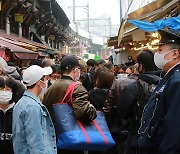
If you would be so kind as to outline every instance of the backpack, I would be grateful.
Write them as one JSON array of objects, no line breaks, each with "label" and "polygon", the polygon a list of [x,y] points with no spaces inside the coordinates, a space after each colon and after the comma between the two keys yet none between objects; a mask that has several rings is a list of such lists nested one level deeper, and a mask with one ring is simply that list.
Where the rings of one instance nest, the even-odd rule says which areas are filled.
[{"label": "backpack", "polygon": [[136,123],[140,124],[141,119],[143,110],[148,101],[148,100],[150,96],[154,90],[156,86],[155,84],[150,84],[140,79],[139,78],[136,82],[138,91],[138,95],[133,111],[134,119],[136,122]]},{"label": "backpack", "polygon": [[136,103],[134,103],[133,110],[133,112],[131,120],[129,122],[129,131],[127,135],[127,139],[126,146],[124,154],[128,154],[131,150],[132,153],[133,151],[138,154],[141,154],[141,149],[138,148],[138,136],[139,138],[138,132],[139,126],[140,128],[142,114],[145,106],[147,103],[149,98],[154,90],[156,86],[155,84],[151,84],[144,81],[140,79],[139,78],[136,82],[138,97],[137,95]]}]

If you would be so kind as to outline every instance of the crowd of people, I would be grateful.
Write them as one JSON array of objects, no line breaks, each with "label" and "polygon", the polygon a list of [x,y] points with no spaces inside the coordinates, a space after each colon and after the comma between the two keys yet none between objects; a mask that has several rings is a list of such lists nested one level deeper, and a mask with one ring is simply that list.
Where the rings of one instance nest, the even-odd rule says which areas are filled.
[{"label": "crowd of people", "polygon": [[[124,64],[115,65],[111,62],[106,62],[101,59],[97,61],[90,59],[86,62],[79,60],[73,55],[66,56],[58,63],[49,58],[33,61],[30,66],[17,69],[12,63],[8,63],[0,56],[0,140],[0,153],[5,154],[67,154],[71,153],[78,154],[84,153],[84,151],[76,151],[61,149],[57,149],[57,142],[55,126],[55,122],[52,105],[58,102],[61,102],[70,84],[78,81],[79,83],[74,89],[72,97],[72,107],[75,118],[86,123],[90,122],[96,118],[96,111],[101,110],[105,115],[108,126],[116,145],[112,148],[106,151],[90,151],[87,153],[102,154],[177,154],[180,152],[180,123],[179,119],[180,109],[180,105],[179,101],[180,95],[180,37],[174,34],[159,29],[161,39],[158,45],[159,49],[155,54],[148,49],[141,50],[134,61],[130,55],[128,58],[128,62]],[[66,102],[70,102],[70,96],[68,96]]]}]

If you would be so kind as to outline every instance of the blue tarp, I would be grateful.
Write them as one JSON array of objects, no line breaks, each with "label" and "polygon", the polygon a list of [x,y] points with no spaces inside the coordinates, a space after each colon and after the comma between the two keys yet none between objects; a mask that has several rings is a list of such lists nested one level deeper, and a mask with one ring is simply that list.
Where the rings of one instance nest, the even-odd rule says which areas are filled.
[{"label": "blue tarp", "polygon": [[159,29],[165,29],[167,27],[171,29],[172,30],[176,31],[180,31],[180,16],[176,17],[166,18],[165,19],[157,20],[153,22],[150,22],[138,20],[127,20],[131,23],[140,29],[146,31],[150,32],[154,32],[158,30]]}]

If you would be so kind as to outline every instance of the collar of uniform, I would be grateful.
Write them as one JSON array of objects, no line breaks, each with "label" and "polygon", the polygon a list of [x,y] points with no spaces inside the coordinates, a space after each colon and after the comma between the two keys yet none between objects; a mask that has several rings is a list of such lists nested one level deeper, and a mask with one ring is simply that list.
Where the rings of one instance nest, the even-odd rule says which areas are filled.
[{"label": "collar of uniform", "polygon": [[61,79],[74,80],[69,76],[62,76]]},{"label": "collar of uniform", "polygon": [[168,70],[168,71],[165,75],[165,76],[174,68],[178,65],[180,64],[180,62],[178,63]]}]

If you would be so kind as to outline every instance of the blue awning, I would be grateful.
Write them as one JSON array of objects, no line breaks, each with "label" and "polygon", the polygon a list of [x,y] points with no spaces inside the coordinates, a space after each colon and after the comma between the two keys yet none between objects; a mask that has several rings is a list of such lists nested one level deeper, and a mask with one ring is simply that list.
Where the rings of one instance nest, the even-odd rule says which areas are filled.
[{"label": "blue awning", "polygon": [[166,18],[165,19],[157,20],[153,22],[142,21],[140,20],[129,20],[130,24],[131,23],[140,29],[146,31],[150,32],[154,32],[158,30],[159,29],[164,29],[168,27],[170,29],[176,31],[180,31],[180,16],[176,17]]}]

